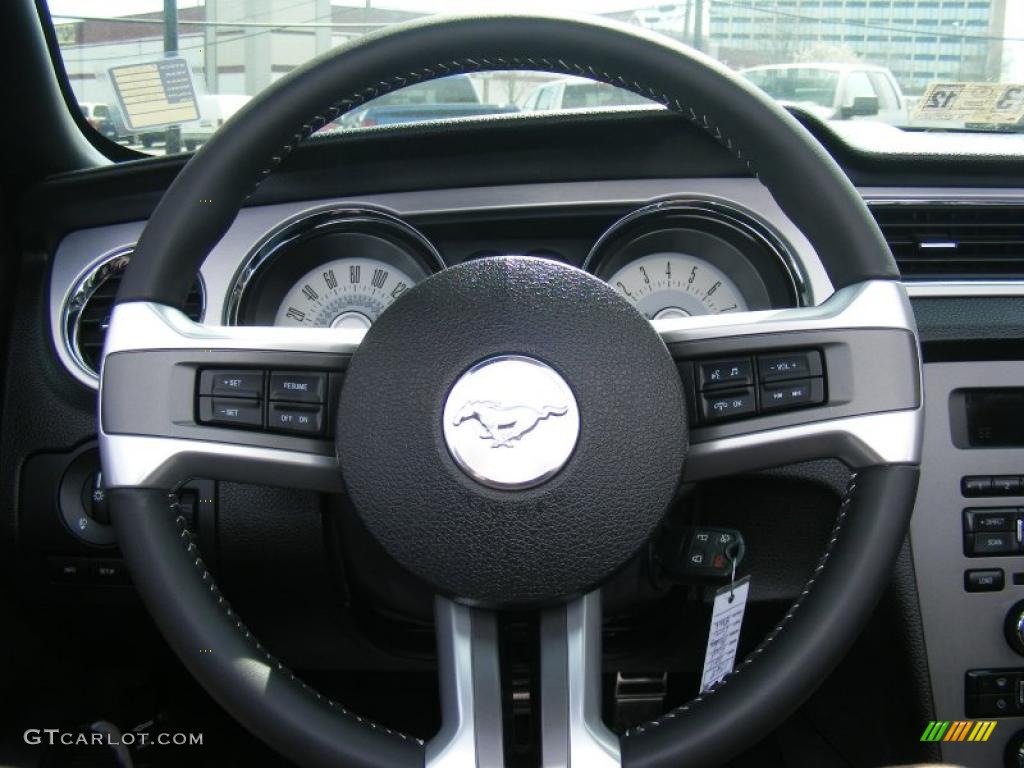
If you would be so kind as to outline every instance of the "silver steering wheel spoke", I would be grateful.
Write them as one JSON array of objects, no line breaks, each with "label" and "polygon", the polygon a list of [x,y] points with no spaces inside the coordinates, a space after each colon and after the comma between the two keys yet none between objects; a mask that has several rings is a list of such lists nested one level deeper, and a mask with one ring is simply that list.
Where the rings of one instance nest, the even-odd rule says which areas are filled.
[{"label": "silver steering wheel spoke", "polygon": [[[921,440],[920,361],[913,315],[903,286],[896,281],[876,280],[856,284],[838,291],[821,305],[804,308],[735,313],[655,322],[655,326],[679,365],[691,406],[690,446],[683,479],[690,482],[820,458],[838,458],[855,469],[881,465],[918,463]],[[770,389],[786,382],[765,382],[758,361],[792,352],[813,354],[821,361],[821,369],[803,375],[802,384],[811,383],[819,401],[790,408],[772,408],[765,404]],[[753,381],[708,387],[702,362],[747,360]],[[715,418],[708,407],[732,393],[751,399],[750,410],[733,418]]]},{"label": "silver steering wheel spoke", "polygon": [[[210,326],[196,323],[175,308],[148,302],[117,304],[112,314],[101,372],[100,405],[100,449],[104,456],[106,486],[167,488],[196,476],[325,491],[341,491],[341,478],[331,435],[338,391],[347,362],[363,338],[364,331],[338,329]],[[213,423],[201,411],[200,373],[213,370],[263,373],[264,388],[258,397],[226,398],[225,402],[262,415],[260,425]],[[308,413],[320,426],[314,430],[273,428],[272,417],[280,407],[270,403],[269,373],[273,371],[321,374],[326,386],[320,403],[291,403],[292,411]]]},{"label": "silver steering wheel spoke", "polygon": [[591,768],[617,768],[621,763],[618,737],[610,731],[603,721],[601,712],[602,692],[602,614],[600,590],[596,590],[565,605],[545,610],[541,617],[541,718],[542,764],[544,768],[570,768],[575,765]]},{"label": "silver steering wheel spoke", "polygon": [[504,740],[497,618],[495,612],[466,606],[438,596],[435,600],[435,618],[442,721],[440,730],[426,745],[426,768],[465,768],[472,765],[481,768],[504,768]]}]

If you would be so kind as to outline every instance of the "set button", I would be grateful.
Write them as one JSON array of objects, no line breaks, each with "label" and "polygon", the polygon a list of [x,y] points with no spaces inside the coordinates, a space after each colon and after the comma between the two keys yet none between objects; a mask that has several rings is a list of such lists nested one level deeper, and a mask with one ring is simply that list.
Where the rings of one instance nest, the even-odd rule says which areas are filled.
[{"label": "set button", "polygon": [[261,428],[263,425],[261,401],[236,398],[200,397],[199,418],[202,423],[248,428]]}]

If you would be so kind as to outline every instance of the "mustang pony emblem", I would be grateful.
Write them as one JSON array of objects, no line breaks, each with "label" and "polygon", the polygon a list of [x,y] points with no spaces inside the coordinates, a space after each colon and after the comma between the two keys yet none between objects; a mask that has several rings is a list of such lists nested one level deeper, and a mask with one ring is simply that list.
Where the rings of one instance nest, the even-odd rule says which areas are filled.
[{"label": "mustang pony emblem", "polygon": [[471,401],[461,408],[452,421],[453,426],[460,426],[464,421],[477,420],[485,431],[480,438],[493,440],[491,448],[511,447],[511,443],[534,429],[540,421],[553,417],[565,415],[569,409],[565,406],[544,406],[538,409],[527,405],[506,406],[490,401]]}]

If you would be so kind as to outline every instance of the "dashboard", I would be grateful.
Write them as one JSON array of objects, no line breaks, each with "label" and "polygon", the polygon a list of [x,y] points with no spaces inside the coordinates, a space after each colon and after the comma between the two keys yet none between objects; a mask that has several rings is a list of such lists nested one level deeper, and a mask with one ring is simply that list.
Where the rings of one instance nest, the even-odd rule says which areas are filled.
[{"label": "dashboard", "polygon": [[[384,195],[246,208],[206,261],[185,308],[191,318],[215,325],[326,327],[365,330],[401,295],[433,274],[466,261],[500,255],[526,255],[554,259],[584,269],[608,283],[650,320],[808,305],[828,295],[832,289],[812,248],[757,181],[693,179],[534,185]],[[57,352],[71,376],[94,388],[104,320],[143,222],[72,232],[58,246],[51,282],[51,324]]]},{"label": "dashboard", "polygon": [[[461,184],[408,191],[321,194],[304,199],[260,201],[244,209],[206,260],[189,296],[185,313],[209,325],[292,326],[365,330],[407,291],[430,276],[476,259],[512,253],[554,259],[593,273],[635,304],[649,320],[819,304],[834,292],[816,252],[756,179],[713,172],[703,176],[661,176],[549,181],[510,180],[499,186]],[[992,273],[980,274],[980,259],[945,274],[937,269],[934,248],[955,239],[965,260],[971,226],[986,230],[978,248],[994,248],[992,232],[1024,214],[1024,193],[1014,189],[897,187],[860,183],[860,191],[873,208],[905,275],[925,347],[926,430],[920,494],[911,532],[913,601],[928,639],[919,650],[926,660],[923,685],[939,720],[991,717],[1010,720],[988,744],[942,744],[942,757],[969,765],[995,764],[1007,740],[1024,722],[1024,710],[1001,693],[977,692],[991,678],[1024,681],[1024,654],[1006,641],[1005,619],[1018,606],[1024,577],[1016,563],[1019,551],[975,552],[964,541],[979,534],[967,529],[981,515],[1019,519],[1024,505],[1024,447],[959,445],[951,403],[970,389],[1002,388],[1024,376],[1017,352],[990,348],[993,336],[1018,345],[1024,283],[995,255]],[[52,516],[53,500],[30,489],[74,484],[74,500],[85,499],[97,465],[94,446],[96,372],[105,324],[121,274],[145,225],[145,213],[118,222],[69,226],[56,243],[39,286],[46,329],[32,327],[26,311],[15,317],[27,345],[42,331],[60,365],[55,376],[43,367],[34,346],[25,359],[27,388],[59,393],[47,402],[62,417],[52,422],[12,407],[9,432],[30,435],[20,476],[24,541],[32,543],[52,570],[47,584],[124,583],[117,555],[85,539],[105,534],[91,519],[64,517],[55,533],[36,522]],[[211,536],[235,492],[243,500],[233,520],[245,520],[242,551],[268,524],[279,538],[304,530],[259,508],[294,504],[289,496],[263,497],[199,480],[184,488],[182,503],[193,508],[201,536]],[[1017,485],[995,498],[969,496],[963,478],[1018,477]],[[305,563],[309,550],[297,547],[292,565]],[[251,581],[267,570],[261,562],[246,572]],[[285,648],[291,640],[282,630],[275,639]],[[320,546],[321,528],[313,526],[311,538]],[[90,577],[68,575],[83,567]]]}]

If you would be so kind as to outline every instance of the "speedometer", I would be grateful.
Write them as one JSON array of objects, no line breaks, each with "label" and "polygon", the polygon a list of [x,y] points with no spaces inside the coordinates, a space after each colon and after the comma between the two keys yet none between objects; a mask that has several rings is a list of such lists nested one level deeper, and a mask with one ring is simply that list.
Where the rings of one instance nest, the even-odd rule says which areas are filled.
[{"label": "speedometer", "polygon": [[747,310],[746,302],[736,284],[721,270],[706,261],[686,254],[666,252],[652,254],[630,262],[613,274],[608,281],[618,292],[636,305],[637,309],[649,319],[679,318],[688,316]]},{"label": "speedometer", "polygon": [[275,325],[361,329],[366,330],[389,305],[417,282],[399,268],[378,260],[366,258],[341,258],[319,265],[302,276],[285,295],[276,314]]},{"label": "speedometer", "polygon": [[326,208],[292,219],[269,233],[240,268],[224,310],[229,324],[367,330],[389,306],[416,285],[445,267],[439,253],[427,238],[408,223],[391,214],[379,210]]}]

